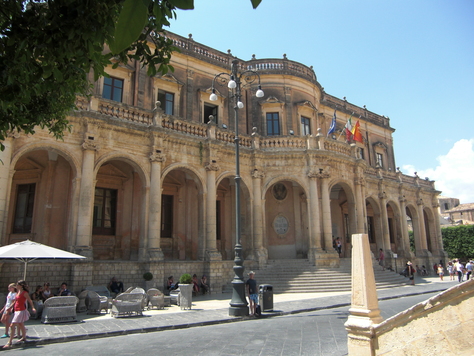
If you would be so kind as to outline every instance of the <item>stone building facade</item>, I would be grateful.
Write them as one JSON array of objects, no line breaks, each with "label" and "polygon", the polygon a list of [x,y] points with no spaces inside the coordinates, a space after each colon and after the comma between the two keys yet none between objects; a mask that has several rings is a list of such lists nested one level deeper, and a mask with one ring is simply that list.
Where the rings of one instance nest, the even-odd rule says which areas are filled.
[{"label": "stone building facade", "polygon": [[[133,281],[135,275],[151,269],[159,282],[185,268],[192,273],[208,273],[215,289],[232,278],[235,239],[235,162],[233,98],[227,86],[216,83],[217,102],[209,100],[213,78],[217,73],[229,72],[233,56],[180,36],[169,33],[180,52],[174,53],[172,61],[175,71],[162,76],[148,77],[138,62],[107,70],[110,76],[95,82],[91,99],[78,98],[77,110],[70,115],[71,132],[66,132],[63,141],[57,141],[40,128],[35,135],[13,134],[4,142],[6,148],[0,155],[3,164],[0,175],[0,228],[2,245],[29,239],[88,256],[87,262],[77,262],[59,272],[78,286],[102,283],[120,266],[121,279]],[[408,258],[426,266],[445,257],[438,220],[438,195],[433,182],[402,174],[395,165],[392,132],[389,119],[326,93],[311,68],[285,58],[238,60],[240,71],[254,70],[259,72],[264,98],[256,98],[257,83],[244,85],[242,89],[244,108],[239,110],[242,243],[246,266],[263,266],[268,259],[297,258],[308,259],[317,266],[338,266],[339,258],[333,248],[333,238],[340,237],[343,242],[343,257],[350,257],[351,234],[367,232],[374,255],[382,247],[388,265],[403,265]],[[364,142],[347,143],[341,133],[351,114],[353,124],[359,120]],[[413,221],[416,253],[410,251],[406,215]],[[328,137],[327,133],[336,109],[337,131]]]}]

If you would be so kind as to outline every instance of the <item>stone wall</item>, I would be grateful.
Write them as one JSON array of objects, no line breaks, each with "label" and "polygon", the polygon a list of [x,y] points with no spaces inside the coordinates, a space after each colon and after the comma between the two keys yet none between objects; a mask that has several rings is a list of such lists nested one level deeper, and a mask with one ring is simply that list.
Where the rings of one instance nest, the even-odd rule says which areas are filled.
[{"label": "stone wall", "polygon": [[374,354],[380,355],[472,355],[474,348],[474,340],[473,336],[474,324],[474,279],[455,286],[384,321],[374,327],[375,336],[373,347]]},{"label": "stone wall", "polygon": [[[57,290],[62,282],[68,283],[69,289],[76,294],[89,285],[107,285],[113,275],[124,283],[125,288],[132,286],[146,287],[142,275],[146,272],[151,272],[154,277],[147,287],[154,286],[163,291],[166,285],[167,277],[173,275],[176,282],[183,273],[197,274],[199,279],[203,274],[207,274],[212,293],[221,293],[224,286],[231,282],[234,276],[233,267],[234,261],[217,261],[213,262],[199,261],[168,261],[151,263],[147,262],[125,261],[76,261],[72,262],[54,261],[36,261],[28,264],[26,280],[30,287],[30,291],[33,291],[36,285],[42,285],[46,282],[50,283],[53,291]],[[4,286],[5,291],[9,283],[16,282],[23,278],[24,264],[17,261],[4,260],[0,265],[0,286]],[[247,271],[256,267],[246,263],[245,270]]]}]

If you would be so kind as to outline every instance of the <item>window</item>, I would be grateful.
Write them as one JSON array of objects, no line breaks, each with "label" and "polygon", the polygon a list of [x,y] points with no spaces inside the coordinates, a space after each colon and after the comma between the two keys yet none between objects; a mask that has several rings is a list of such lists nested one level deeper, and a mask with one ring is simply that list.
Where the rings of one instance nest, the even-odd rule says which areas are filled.
[{"label": "window", "polygon": [[449,204],[448,203],[444,203],[444,210],[449,210]]},{"label": "window", "polygon": [[211,104],[205,103],[204,105],[203,122],[207,124],[209,121],[209,116],[211,115],[214,117],[213,120],[216,125],[218,122],[218,106],[213,105]]},{"label": "window", "polygon": [[17,190],[17,194],[15,214],[13,230],[13,233],[31,233],[32,229],[33,213],[35,193],[35,188],[36,184],[26,184],[18,185]]},{"label": "window", "polygon": [[310,119],[306,117],[301,116],[301,134],[304,135],[309,135],[311,134],[310,123]]},{"label": "window", "polygon": [[364,148],[359,148],[360,159],[365,159]]},{"label": "window", "polygon": [[99,188],[95,188],[95,195],[93,213],[93,234],[98,235],[115,235],[116,219],[116,210],[117,194],[117,190],[111,189]]},{"label": "window", "polygon": [[103,98],[116,101],[118,102],[122,102],[123,85],[124,81],[121,79],[110,77],[111,78],[104,77]]},{"label": "window", "polygon": [[168,115],[173,115],[174,113],[174,94],[160,90],[159,90],[158,95],[158,99],[161,103],[161,109],[162,107],[164,113]]},{"label": "window", "polygon": [[173,231],[173,203],[174,195],[162,195],[161,219],[161,237],[166,238],[171,238]]},{"label": "window", "polygon": [[383,168],[383,155],[380,153],[376,153],[376,165],[377,165],[381,168]]},{"label": "window", "polygon": [[280,135],[279,117],[279,113],[267,113],[266,115],[267,131],[267,135],[269,136],[276,135]]}]

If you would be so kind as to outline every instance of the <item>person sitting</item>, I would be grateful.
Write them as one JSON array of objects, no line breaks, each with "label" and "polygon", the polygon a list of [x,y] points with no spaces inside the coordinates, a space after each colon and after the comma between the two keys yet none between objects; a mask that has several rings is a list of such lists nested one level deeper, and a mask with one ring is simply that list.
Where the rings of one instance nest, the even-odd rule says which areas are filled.
[{"label": "person sitting", "polygon": [[43,296],[43,288],[41,285],[37,285],[35,292],[31,293],[31,298],[33,302],[37,302],[39,301],[43,302],[44,301]]},{"label": "person sitting", "polygon": [[50,288],[50,283],[46,282],[43,287],[42,294],[42,298],[44,301],[49,298],[54,296],[53,293]]},{"label": "person sitting", "polygon": [[112,277],[111,281],[109,283],[108,288],[111,292],[116,294],[117,295],[124,292],[124,287],[122,282],[121,281],[117,281],[116,277]]},{"label": "person sitting", "polygon": [[175,290],[178,286],[178,284],[175,284],[174,281],[173,276],[169,276],[167,280],[167,290],[170,291]]},{"label": "person sitting", "polygon": [[59,290],[58,291],[57,296],[70,296],[73,294],[68,290],[67,285],[67,283],[65,282],[64,281],[61,285]]},{"label": "person sitting", "polygon": [[205,275],[203,275],[201,279],[201,285],[200,285],[202,292],[203,295],[207,293],[209,290],[209,286],[207,280],[207,276]]},{"label": "person sitting", "polygon": [[196,274],[194,274],[192,278],[193,286],[193,292],[197,294],[200,291],[198,279]]}]

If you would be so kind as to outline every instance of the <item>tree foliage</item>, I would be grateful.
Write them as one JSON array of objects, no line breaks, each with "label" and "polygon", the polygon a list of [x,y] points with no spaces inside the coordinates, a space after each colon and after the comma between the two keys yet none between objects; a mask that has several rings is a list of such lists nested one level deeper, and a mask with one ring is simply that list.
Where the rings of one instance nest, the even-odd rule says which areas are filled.
[{"label": "tree foliage", "polygon": [[460,225],[460,226],[441,228],[444,249],[450,258],[459,258],[463,260],[473,258],[474,256],[474,225]]},{"label": "tree foliage", "polygon": [[[58,139],[69,126],[66,116],[75,106],[76,95],[88,95],[91,87],[86,75],[92,71],[95,80],[105,75],[105,68],[113,62],[115,66],[132,59],[140,61],[147,69],[148,74],[164,73],[174,69],[170,66],[171,52],[176,50],[171,41],[164,36],[163,26],[169,26],[169,20],[177,17],[175,9],[193,9],[195,0],[3,0],[0,9],[0,149],[4,149],[2,142],[10,131],[22,131],[27,134],[34,134],[36,126],[47,129]],[[251,0],[255,9],[262,0]]]}]

